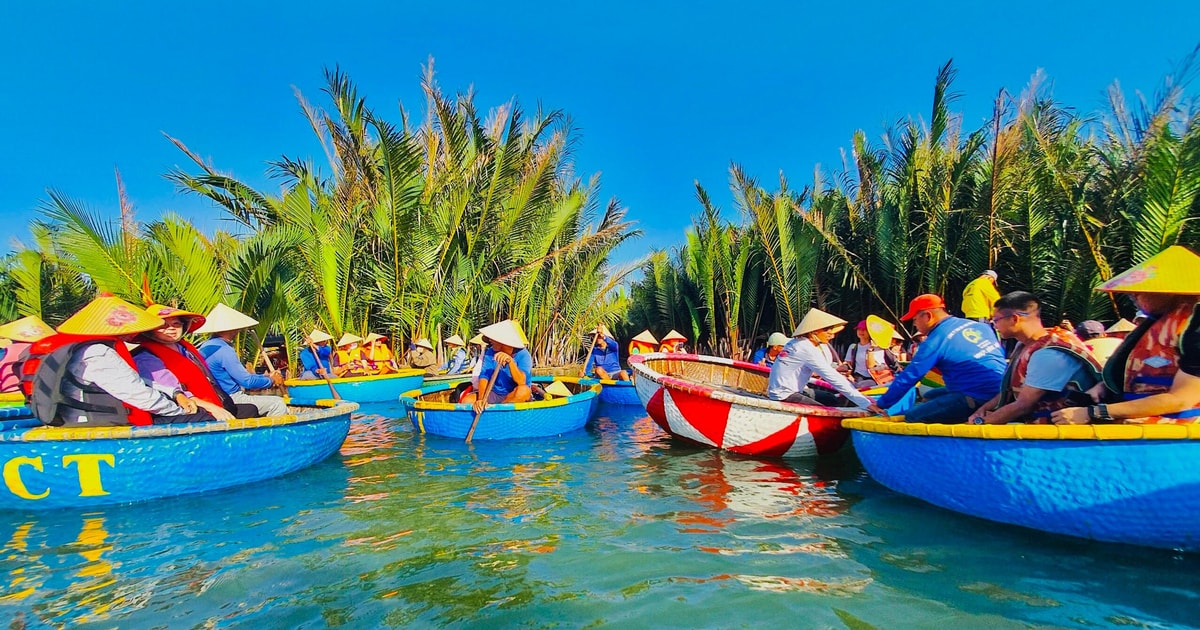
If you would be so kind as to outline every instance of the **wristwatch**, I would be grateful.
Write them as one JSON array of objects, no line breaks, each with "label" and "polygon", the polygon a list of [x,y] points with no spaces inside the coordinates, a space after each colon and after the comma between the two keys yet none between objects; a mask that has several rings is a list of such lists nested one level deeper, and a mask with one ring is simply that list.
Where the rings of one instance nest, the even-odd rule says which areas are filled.
[{"label": "wristwatch", "polygon": [[1109,423],[1114,422],[1114,419],[1109,412],[1106,404],[1101,403],[1097,405],[1088,407],[1088,419],[1094,422]]}]

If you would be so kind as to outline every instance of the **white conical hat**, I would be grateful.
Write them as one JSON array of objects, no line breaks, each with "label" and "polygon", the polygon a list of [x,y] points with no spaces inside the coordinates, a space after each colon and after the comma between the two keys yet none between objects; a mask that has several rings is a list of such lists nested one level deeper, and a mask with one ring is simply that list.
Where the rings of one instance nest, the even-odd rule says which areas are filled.
[{"label": "white conical hat", "polygon": [[1104,332],[1111,333],[1132,332],[1137,327],[1131,322],[1125,318],[1121,318],[1111,326]]},{"label": "white conical hat", "polygon": [[245,329],[258,325],[259,321],[219,302],[206,317],[205,324],[193,332],[200,334],[210,334]]},{"label": "white conical hat", "polygon": [[594,334],[598,333],[599,335],[607,337],[611,337],[612,335],[611,331],[605,326],[606,325],[602,323],[597,325],[597,327],[591,332]]},{"label": "white conical hat", "polygon": [[313,344],[321,342],[330,341],[334,340],[332,336],[318,329],[314,329],[309,333],[308,338]]},{"label": "white conical hat", "polygon": [[425,348],[429,350],[434,350],[433,346],[428,338],[420,338],[413,344],[417,347]]},{"label": "white conical hat", "polygon": [[780,332],[774,332],[767,338],[766,344],[768,347],[773,346],[782,346],[787,344],[790,340],[787,336]]},{"label": "white conical hat", "polygon": [[665,343],[673,340],[686,341],[689,339],[683,335],[675,330],[673,328],[667,335],[662,338],[662,342]]},{"label": "white conical hat", "polygon": [[446,345],[456,346],[460,347],[465,346],[465,343],[459,335],[455,334],[442,341]]},{"label": "white conical hat", "polygon": [[809,333],[838,326],[843,326],[847,324],[847,321],[815,308],[813,308],[807,313],[793,333],[792,337],[799,337]]},{"label": "white conical hat", "polygon": [[388,337],[373,332],[368,334],[363,343],[369,344],[379,341],[386,340]]},{"label": "white conical hat", "polygon": [[480,332],[483,336],[496,341],[502,344],[516,348],[526,348],[526,342],[522,333],[516,323],[511,320],[504,320],[486,327],[482,328]]},{"label": "white conical hat", "polygon": [[469,343],[482,346],[487,345],[484,340],[482,333],[478,333],[471,338]]},{"label": "white conical hat", "polygon": [[658,340],[651,334],[649,330],[645,330],[631,340],[652,345],[658,343]]},{"label": "white conical hat", "polygon": [[554,396],[567,397],[574,395],[561,381],[553,381],[550,385],[545,387],[545,392]]},{"label": "white conical hat", "polygon": [[360,337],[348,332],[347,331],[337,343],[338,347],[349,345],[355,343],[359,343],[364,340]]}]

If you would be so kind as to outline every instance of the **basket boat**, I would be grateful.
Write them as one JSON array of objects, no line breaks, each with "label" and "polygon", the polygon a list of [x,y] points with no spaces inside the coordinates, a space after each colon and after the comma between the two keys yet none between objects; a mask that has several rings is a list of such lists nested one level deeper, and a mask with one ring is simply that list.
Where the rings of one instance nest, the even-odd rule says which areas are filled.
[{"label": "basket boat", "polygon": [[[330,379],[341,399],[357,403],[395,402],[401,393],[420,387],[425,377],[424,370],[403,369],[396,373],[383,375],[336,378]],[[331,396],[329,384],[323,379],[309,380],[290,379],[284,382],[290,396],[303,399],[325,399]]]},{"label": "basket boat", "polygon": [[465,373],[436,375],[426,375],[423,379],[422,387],[443,383],[457,383],[469,380],[473,377],[470,372],[463,372]]},{"label": "basket boat", "polygon": [[280,476],[315,464],[336,452],[348,434],[351,414],[358,404],[330,400],[310,401],[291,400],[291,415],[204,423],[171,425],[64,428],[44,426],[26,407],[0,409],[0,459],[3,463],[4,491],[0,493],[0,509],[88,508],[101,505],[127,503],[214,490]]},{"label": "basket boat", "polygon": [[1191,551],[1200,550],[1200,444],[1200,424],[1147,425],[946,425],[911,423],[873,418],[845,420],[844,425],[852,431],[855,450],[869,474],[884,486],[944,508],[994,521],[1094,540]]},{"label": "basket boat", "polygon": [[[552,436],[562,434],[582,428],[590,417],[601,388],[600,384],[568,378],[555,378],[566,386],[573,394],[568,397],[536,402],[492,404],[486,407],[479,419],[473,439],[480,440],[496,440]],[[464,440],[476,416],[472,405],[450,403],[450,397],[455,385],[442,383],[406,392],[400,398],[413,425],[419,432]],[[549,377],[545,380],[535,377],[535,382],[549,382]]]},{"label": "basket boat", "polygon": [[588,378],[584,382],[594,381],[599,383],[602,387],[599,397],[599,402],[612,405],[632,405],[641,406],[642,402],[638,395],[633,380],[596,379]]},{"label": "basket boat", "polygon": [[843,418],[864,417],[866,412],[852,408],[836,408],[768,400],[766,396],[769,370],[761,366],[729,359],[702,355],[650,353],[630,357],[636,391],[652,419],[673,436],[699,444],[743,454],[765,457],[809,457],[836,452],[848,440],[849,432],[841,426]]}]

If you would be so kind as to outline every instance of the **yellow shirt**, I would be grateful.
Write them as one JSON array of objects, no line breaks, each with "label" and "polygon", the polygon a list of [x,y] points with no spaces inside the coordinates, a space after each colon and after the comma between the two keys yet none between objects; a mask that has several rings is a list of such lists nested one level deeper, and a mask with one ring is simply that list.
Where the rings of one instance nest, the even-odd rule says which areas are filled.
[{"label": "yellow shirt", "polygon": [[989,318],[992,314],[995,302],[1001,297],[993,281],[987,276],[980,276],[968,284],[964,290],[963,295],[962,309],[965,317],[971,319]]}]

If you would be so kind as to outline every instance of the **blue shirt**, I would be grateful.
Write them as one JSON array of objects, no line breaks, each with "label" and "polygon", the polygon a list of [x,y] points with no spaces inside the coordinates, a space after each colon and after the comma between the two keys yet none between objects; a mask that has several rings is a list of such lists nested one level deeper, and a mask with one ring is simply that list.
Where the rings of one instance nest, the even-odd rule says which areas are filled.
[{"label": "blue shirt", "polygon": [[213,375],[222,389],[228,394],[233,394],[244,389],[264,389],[269,387],[273,384],[271,379],[266,376],[251,374],[241,363],[231,345],[222,338],[212,337],[197,348],[205,359]]},{"label": "blue shirt", "polygon": [[998,393],[1006,366],[1002,349],[993,330],[985,324],[957,317],[950,317],[941,321],[930,331],[926,340],[920,345],[909,366],[897,374],[886,393],[879,398],[877,404],[885,409],[896,404],[933,368],[939,369],[949,392],[960,393],[981,402],[988,400]]},{"label": "blue shirt", "polygon": [[1083,360],[1059,348],[1050,347],[1041,349],[1033,353],[1027,365],[1024,385],[1049,392],[1064,392],[1070,382],[1078,383],[1081,391],[1085,391],[1096,384],[1098,380],[1092,370],[1088,369]]},{"label": "blue shirt", "polygon": [[465,369],[467,361],[467,353],[463,348],[457,348],[452,357],[447,359],[446,363],[442,365],[440,369],[445,370],[447,374],[456,374],[461,373]]},{"label": "blue shirt", "polygon": [[314,375],[319,367],[325,369],[327,373],[331,373],[330,359],[331,355],[331,347],[327,345],[323,346],[316,346],[318,355],[320,359],[320,366],[314,358],[311,348],[306,347],[301,349],[299,353],[299,357],[302,367],[302,371],[312,372]]},{"label": "blue shirt", "polygon": [[598,367],[606,371],[610,376],[621,370],[619,352],[619,350],[616,339],[610,336],[605,336],[604,339],[608,347],[602,348],[597,343],[593,348],[590,356],[591,362],[588,372],[589,374],[593,373],[594,368]]},{"label": "blue shirt", "polygon": [[[499,395],[506,396],[518,387],[510,372],[509,367],[500,370],[491,389]],[[532,355],[525,349],[516,349],[513,354],[514,361],[519,371],[524,372],[527,386],[531,383],[532,375]],[[481,379],[491,379],[496,368],[495,353],[490,347],[484,352]]]},{"label": "blue shirt", "polygon": [[757,350],[753,353],[750,363],[759,364],[760,361],[764,361],[764,365],[767,367],[772,367],[775,362],[775,359],[771,359],[767,353],[769,349],[764,347]]}]

